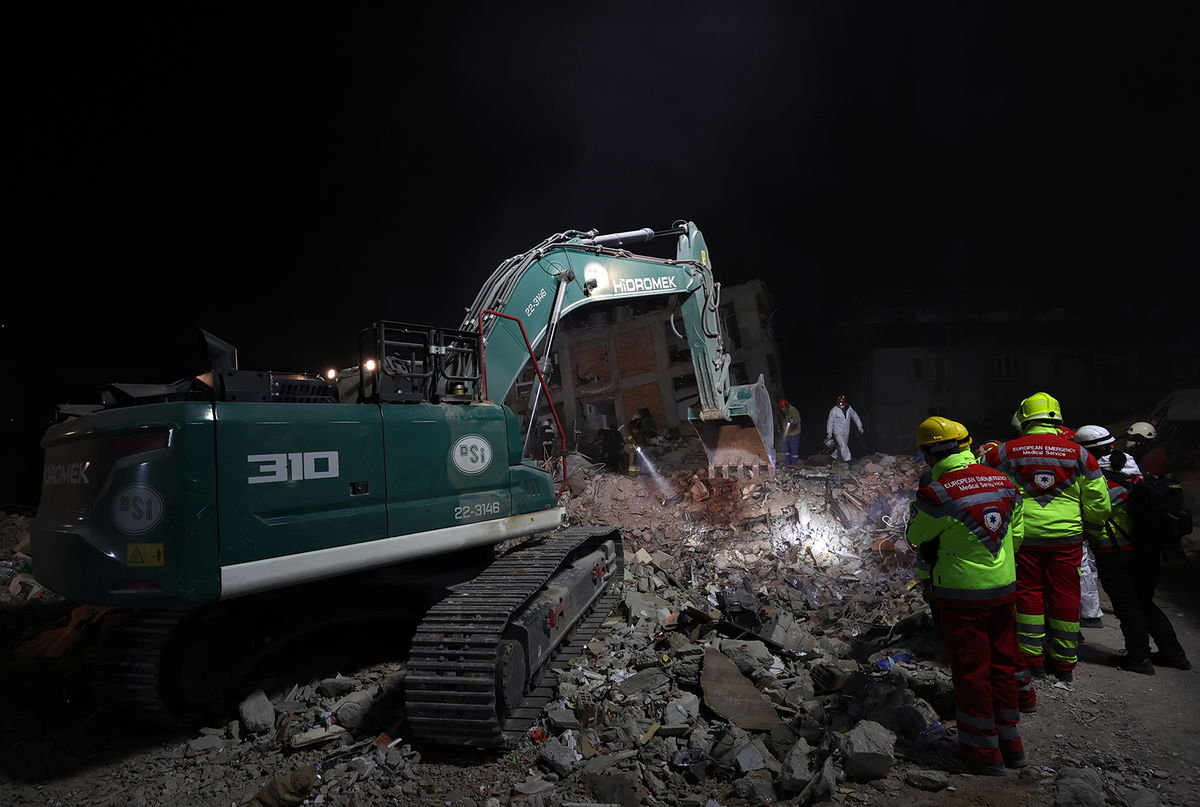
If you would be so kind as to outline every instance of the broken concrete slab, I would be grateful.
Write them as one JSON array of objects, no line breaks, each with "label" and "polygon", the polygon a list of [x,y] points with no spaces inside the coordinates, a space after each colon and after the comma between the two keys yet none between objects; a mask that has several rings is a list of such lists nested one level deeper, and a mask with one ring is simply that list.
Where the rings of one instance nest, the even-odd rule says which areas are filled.
[{"label": "broken concrete slab", "polygon": [[783,761],[779,779],[780,788],[790,794],[798,794],[803,790],[813,775],[809,759],[812,749],[804,739],[800,737],[789,751]]},{"label": "broken concrete slab", "polygon": [[288,738],[287,744],[290,748],[297,749],[316,745],[339,738],[348,734],[347,730],[338,724],[325,727],[319,727],[295,734]]},{"label": "broken concrete slab", "polygon": [[864,781],[885,778],[895,760],[896,735],[877,723],[864,719],[848,732],[838,738],[838,745],[842,753],[844,771],[849,778]]},{"label": "broken concrete slab", "polygon": [[1054,807],[1104,807],[1107,802],[1104,777],[1098,772],[1089,768],[1064,767],[1060,770],[1055,784],[1054,797]]},{"label": "broken concrete slab", "polygon": [[264,692],[259,688],[239,704],[238,711],[242,726],[248,734],[262,734],[274,729],[276,714],[274,706]]},{"label": "broken concrete slab", "polygon": [[620,682],[617,686],[617,690],[623,694],[629,696],[657,689],[670,683],[670,677],[658,669],[651,668],[640,671]]},{"label": "broken concrete slab", "polygon": [[837,783],[842,776],[840,769],[836,766],[832,755],[825,759],[822,765],[808,782],[798,798],[799,804],[814,804],[830,798],[837,790]]},{"label": "broken concrete slab", "polygon": [[905,781],[910,785],[918,789],[931,792],[937,792],[947,787],[949,783],[949,775],[944,771],[921,770],[909,770],[905,776]]},{"label": "broken concrete slab", "polygon": [[743,729],[769,731],[781,721],[772,703],[739,670],[734,661],[715,648],[708,648],[705,653],[701,677],[705,705],[721,716]]},{"label": "broken concrete slab", "polygon": [[621,807],[640,807],[645,789],[635,774],[610,771],[603,773],[591,773],[585,775],[585,781],[593,796],[602,802],[621,805]]},{"label": "broken concrete slab", "polygon": [[342,676],[341,675],[330,678],[322,679],[318,685],[318,690],[324,697],[338,697],[352,691],[357,687],[358,683],[355,679]]},{"label": "broken concrete slab", "polygon": [[734,662],[742,673],[752,679],[769,675],[777,661],[762,641],[746,641],[727,639],[721,641],[719,645],[720,650]]},{"label": "broken concrete slab", "polygon": [[361,690],[349,694],[342,699],[333,710],[338,723],[350,729],[356,729],[362,726],[374,702],[375,698],[373,691]]},{"label": "broken concrete slab", "polygon": [[580,755],[556,738],[552,738],[540,746],[538,758],[560,776],[566,776],[574,770],[579,760]]}]

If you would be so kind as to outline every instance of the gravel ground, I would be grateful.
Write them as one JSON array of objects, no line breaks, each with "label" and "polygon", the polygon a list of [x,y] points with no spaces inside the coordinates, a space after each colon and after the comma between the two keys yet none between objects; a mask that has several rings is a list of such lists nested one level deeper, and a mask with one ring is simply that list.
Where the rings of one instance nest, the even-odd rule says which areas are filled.
[{"label": "gravel ground", "polygon": [[[310,747],[291,748],[278,729],[252,735],[236,714],[214,725],[169,729],[133,725],[96,710],[86,695],[83,661],[73,654],[57,659],[19,657],[11,651],[20,641],[68,617],[72,605],[50,598],[0,604],[0,685],[8,700],[0,729],[0,803],[8,805],[202,806],[311,804],[338,805],[425,805],[546,807],[575,803],[667,804],[703,807],[710,799],[723,806],[770,803],[750,784],[754,777],[710,773],[700,785],[661,765],[661,748],[653,743],[608,746],[560,770],[549,761],[548,744],[528,741],[504,753],[459,753],[403,743],[403,721],[389,700],[402,678],[403,658],[387,658],[387,643],[352,634],[330,636],[307,654],[288,658],[289,673],[267,688],[273,700],[276,729],[293,718],[308,725],[332,712],[334,730],[351,729]],[[1116,620],[1106,614],[1104,628],[1086,630],[1080,665],[1072,687],[1042,686],[1039,711],[1020,723],[1032,766],[1001,778],[941,774],[901,752],[884,776],[865,782],[838,776],[819,800],[836,804],[989,805],[1192,805],[1200,802],[1200,679],[1197,672],[1162,669],[1153,677],[1120,672],[1102,662],[1122,644]],[[1200,659],[1200,566],[1166,569],[1159,595],[1192,659]],[[628,792],[610,789],[624,780],[613,774],[597,785],[587,766],[614,754],[631,781]],[[373,714],[351,719],[345,702],[351,692],[373,691]],[[923,648],[924,667],[941,667],[935,644],[915,636],[909,645]],[[629,630],[626,616],[618,612],[605,628],[610,633]],[[776,791],[775,803],[800,805],[808,800]],[[10,550],[18,531],[5,524],[0,534]],[[547,722],[551,738],[579,736]],[[664,787],[654,795],[644,785],[656,782]],[[891,678],[871,672],[881,685]],[[720,725],[706,709],[706,721]]]}]

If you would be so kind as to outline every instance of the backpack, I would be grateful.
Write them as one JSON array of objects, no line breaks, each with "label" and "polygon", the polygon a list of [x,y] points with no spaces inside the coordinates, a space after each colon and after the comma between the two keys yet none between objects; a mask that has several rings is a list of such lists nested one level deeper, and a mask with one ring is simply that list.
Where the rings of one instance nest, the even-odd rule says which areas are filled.
[{"label": "backpack", "polygon": [[1192,513],[1186,508],[1183,497],[1183,488],[1180,482],[1168,476],[1147,475],[1144,480],[1130,487],[1129,500],[1129,512],[1133,521],[1133,543],[1137,545],[1160,549],[1179,544],[1182,537],[1193,531]]}]

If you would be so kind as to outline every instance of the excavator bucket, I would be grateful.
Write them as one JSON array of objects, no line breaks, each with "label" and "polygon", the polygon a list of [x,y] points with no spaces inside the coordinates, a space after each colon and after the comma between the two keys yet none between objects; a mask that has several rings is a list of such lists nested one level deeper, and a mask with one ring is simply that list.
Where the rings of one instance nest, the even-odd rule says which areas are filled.
[{"label": "excavator bucket", "polygon": [[774,418],[769,395],[764,385],[760,383],[733,387],[729,400],[728,417],[720,419],[701,419],[693,416],[691,421],[706,451],[710,477],[750,479],[773,476],[775,468]]}]

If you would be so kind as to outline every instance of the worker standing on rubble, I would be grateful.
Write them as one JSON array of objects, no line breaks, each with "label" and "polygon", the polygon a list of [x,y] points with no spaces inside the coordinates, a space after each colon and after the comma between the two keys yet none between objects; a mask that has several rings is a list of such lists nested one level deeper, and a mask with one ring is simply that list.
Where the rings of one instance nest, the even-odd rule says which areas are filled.
[{"label": "worker standing on rubble", "polygon": [[626,427],[625,438],[629,446],[628,474],[635,477],[638,473],[640,466],[640,453],[645,443],[645,437],[640,416],[635,416],[628,423]]},{"label": "worker standing on rubble", "polygon": [[539,430],[540,437],[543,449],[543,459],[549,459],[557,454],[555,444],[557,433],[551,416],[546,416]]},{"label": "worker standing on rubble", "polygon": [[606,427],[599,430],[601,447],[605,465],[608,470],[616,472],[623,472],[627,467],[627,462],[624,439],[618,429]]},{"label": "worker standing on rubble", "polygon": [[1018,643],[1030,674],[1037,679],[1045,676],[1047,666],[1061,681],[1071,681],[1078,660],[1077,649],[1080,636],[1080,570],[1085,532],[1097,532],[1109,518],[1111,508],[1106,484],[1096,460],[1078,444],[1059,435],[1062,413],[1057,399],[1041,391],[1023,400],[1018,410],[1023,436],[989,449],[980,460],[985,465],[1001,470],[1016,484],[1024,500],[1025,536],[1017,558],[1018,580],[1017,609]]},{"label": "worker standing on rubble", "polygon": [[780,398],[778,403],[781,417],[781,430],[785,440],[785,467],[792,467],[798,463],[799,459],[801,424],[800,416],[797,409],[785,398]]},{"label": "worker standing on rubble", "polygon": [[1023,706],[1035,698],[1031,685],[1019,694],[1016,677],[1020,663],[1013,606],[1016,595],[1016,554],[1023,536],[1023,498],[1005,474],[976,463],[964,425],[941,417],[929,417],[917,427],[917,443],[932,471],[932,482],[919,490],[911,506],[906,538],[928,565],[931,597],[938,607],[940,632],[948,654],[953,677],[959,745],[957,755],[942,761],[954,771],[1003,776],[1005,769],[1026,767],[1027,762],[1017,726]]},{"label": "worker standing on rubble", "polygon": [[855,424],[860,434],[865,434],[860,417],[849,403],[845,395],[838,395],[834,405],[831,409],[827,418],[826,441],[833,440],[837,443],[833,457],[849,463],[851,457],[848,442],[851,421]]},{"label": "worker standing on rubble", "polygon": [[[1137,540],[1133,517],[1129,510],[1130,489],[1144,480],[1140,468],[1132,457],[1115,449],[1115,440],[1107,428],[1089,424],[1077,430],[1075,440],[1095,457],[1105,477],[1113,512],[1101,530],[1088,536],[1094,549],[1101,583],[1110,599],[1124,638],[1125,653],[1109,657],[1110,663],[1123,670],[1149,675],[1155,674],[1155,665],[1188,670],[1192,668],[1169,619],[1153,600],[1159,572],[1159,553],[1156,546]],[[1150,638],[1158,646],[1158,652],[1151,653]]]}]

